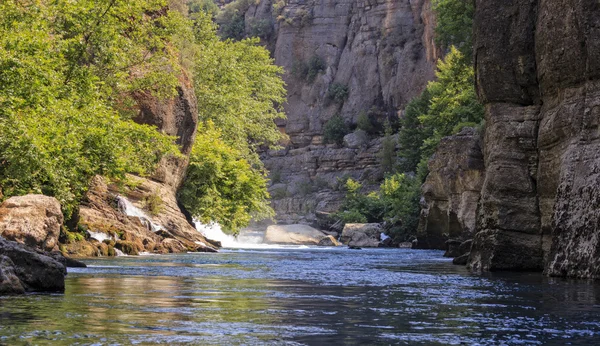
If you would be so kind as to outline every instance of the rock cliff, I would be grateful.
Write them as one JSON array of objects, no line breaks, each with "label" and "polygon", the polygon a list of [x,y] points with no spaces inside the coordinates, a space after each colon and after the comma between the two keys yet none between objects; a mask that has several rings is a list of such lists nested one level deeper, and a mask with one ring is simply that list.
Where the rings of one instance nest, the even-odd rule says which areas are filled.
[{"label": "rock cliff", "polygon": [[474,51],[478,94],[486,106],[486,127],[484,141],[486,173],[481,196],[477,229],[468,265],[475,270],[545,270],[549,275],[600,278],[600,81],[600,5],[597,1],[557,0],[518,0],[499,2],[476,0],[476,7]]},{"label": "rock cliff", "polygon": [[283,151],[265,153],[262,158],[272,174],[273,185],[270,190],[274,200],[273,205],[280,223],[315,222],[315,211],[335,211],[343,194],[336,191],[337,178],[350,176],[366,185],[375,185],[383,176],[378,155],[382,140],[375,135],[358,141],[345,141],[345,145],[324,145],[323,140],[324,125],[335,115],[340,114],[351,130],[355,128],[361,112],[368,117],[376,132],[381,131],[385,118],[393,119],[409,100],[420,93],[428,81],[434,77],[434,68],[439,52],[433,41],[434,18],[429,0],[368,1],[362,0],[329,0],[289,1],[262,0],[245,11],[246,32],[250,32],[257,22],[274,23],[274,30],[265,43],[272,50],[275,62],[287,70],[284,78],[288,87],[288,101],[284,106],[288,119],[277,124],[290,137]]},{"label": "rock cliff", "polygon": [[428,163],[429,173],[422,187],[421,212],[418,233],[417,248],[440,249],[446,249],[446,239],[458,239],[465,240],[473,237],[476,231],[476,211],[485,174],[480,134],[473,128],[465,128],[459,134],[443,138],[433,156]]}]

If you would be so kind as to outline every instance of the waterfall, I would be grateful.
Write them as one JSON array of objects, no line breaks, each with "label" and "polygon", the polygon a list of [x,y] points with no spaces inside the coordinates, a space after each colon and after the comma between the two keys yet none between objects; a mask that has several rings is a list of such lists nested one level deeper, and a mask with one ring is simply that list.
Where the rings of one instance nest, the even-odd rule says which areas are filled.
[{"label": "waterfall", "polygon": [[126,198],[122,196],[117,196],[117,202],[119,210],[125,214],[129,216],[138,217],[143,225],[150,231],[157,232],[163,228],[159,225],[152,222],[150,217],[143,211],[135,206]]},{"label": "waterfall", "polygon": [[88,230],[89,237],[98,240],[99,242],[103,242],[105,240],[112,240],[112,237],[108,234],[101,232],[95,232]]}]

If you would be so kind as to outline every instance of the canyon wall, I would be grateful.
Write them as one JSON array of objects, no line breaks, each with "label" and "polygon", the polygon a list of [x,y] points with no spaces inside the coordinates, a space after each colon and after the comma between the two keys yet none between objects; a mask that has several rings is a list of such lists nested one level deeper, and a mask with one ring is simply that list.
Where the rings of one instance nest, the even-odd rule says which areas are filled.
[{"label": "canyon wall", "polygon": [[[353,177],[367,186],[377,187],[383,175],[378,155],[382,146],[381,132],[385,119],[396,120],[399,112],[411,98],[419,94],[434,76],[434,67],[440,52],[433,41],[434,18],[429,0],[398,0],[394,1],[372,0],[330,0],[288,1],[262,0],[248,9],[245,14],[246,32],[252,31],[252,25],[261,21],[274,23],[274,31],[264,43],[272,51],[276,64],[284,67],[289,99],[284,106],[288,119],[277,124],[289,137],[282,150],[265,152],[262,159],[271,172],[273,184],[270,188],[278,221],[282,223],[315,222],[315,211],[331,212],[337,209],[343,195],[338,189],[340,178]],[[334,115],[340,115],[352,131],[355,127],[361,113],[366,114],[376,130],[368,136],[363,133],[351,134],[341,145],[323,143],[324,126]],[[332,98],[330,90],[336,87],[347,90],[344,97]]]},{"label": "canyon wall", "polygon": [[545,270],[549,275],[600,278],[600,86],[600,2],[593,0],[517,0],[498,2],[476,0],[474,52],[478,94],[486,107],[486,126],[484,140],[484,156],[486,168],[478,213],[477,230],[468,264],[473,270]]}]

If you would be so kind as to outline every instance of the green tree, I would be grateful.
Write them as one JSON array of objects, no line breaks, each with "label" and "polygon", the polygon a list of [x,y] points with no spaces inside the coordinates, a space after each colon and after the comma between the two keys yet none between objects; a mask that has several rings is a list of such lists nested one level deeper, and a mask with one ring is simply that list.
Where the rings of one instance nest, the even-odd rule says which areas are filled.
[{"label": "green tree", "polygon": [[99,174],[118,180],[124,179],[126,173],[145,174],[151,172],[156,162],[165,154],[180,155],[171,138],[160,134],[152,127],[137,124],[128,119],[130,109],[136,105],[131,95],[136,92],[150,92],[159,97],[167,97],[174,94],[181,69],[176,47],[171,47],[171,39],[182,19],[177,13],[172,13],[163,1],[80,1],[76,3],[66,0],[44,1],[24,1],[9,0],[0,3],[0,116],[0,183],[5,197],[30,193],[44,193],[58,198],[67,217],[73,212],[85,192],[92,177]]},{"label": "green tree", "polygon": [[385,136],[382,143],[382,148],[379,154],[381,161],[381,165],[384,173],[388,173],[393,172],[396,161],[396,142],[392,136],[392,128],[390,123],[387,120],[384,127],[385,129]]},{"label": "green tree", "polygon": [[414,98],[407,104],[401,123],[401,128],[399,132],[398,139],[400,149],[398,153],[399,159],[399,167],[402,172],[414,172],[421,159],[421,147],[425,139],[432,135],[432,128],[426,128],[420,122],[419,117],[428,113],[431,99],[429,90],[425,89],[422,94]]},{"label": "green tree", "polygon": [[340,115],[336,115],[329,119],[326,123],[323,130],[323,139],[325,144],[331,143],[335,143],[339,145],[343,143],[344,136],[348,134],[349,130],[348,126]]},{"label": "green tree", "polygon": [[183,186],[178,195],[179,200],[190,213],[203,222],[218,222],[226,232],[237,234],[239,229],[248,225],[252,217],[260,219],[274,216],[274,212],[269,205],[269,195],[266,189],[267,185],[266,171],[260,168],[253,167],[244,157],[243,152],[227,143],[221,131],[215,127],[211,120],[200,126],[190,159],[190,163]]},{"label": "green tree", "polygon": [[437,23],[435,30],[436,36],[436,40],[445,47],[449,47],[453,45],[459,47],[465,59],[470,63],[472,54],[472,36],[474,12],[474,2],[470,0],[433,0],[433,9],[436,15]]}]

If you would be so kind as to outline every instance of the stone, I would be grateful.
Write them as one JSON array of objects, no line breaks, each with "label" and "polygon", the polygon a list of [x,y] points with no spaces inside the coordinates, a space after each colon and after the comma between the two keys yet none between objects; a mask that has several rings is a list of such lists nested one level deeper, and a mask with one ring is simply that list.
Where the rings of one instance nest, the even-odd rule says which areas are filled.
[{"label": "stone", "polygon": [[446,242],[446,251],[444,255],[444,257],[449,257],[454,258],[459,256],[463,254],[460,253],[460,245],[462,244],[462,240],[451,239],[447,241]]},{"label": "stone", "polygon": [[470,254],[471,253],[466,253],[454,258],[452,262],[455,265],[466,265],[468,261]]},{"label": "stone", "polygon": [[347,224],[345,225],[340,238],[340,242],[345,245],[360,247],[378,247],[380,242],[380,236],[383,231],[381,225],[376,223],[372,223],[370,224]]},{"label": "stone", "polygon": [[51,251],[57,248],[61,227],[63,224],[63,216],[60,204],[56,198],[41,195],[27,195],[12,197],[3,202],[0,206],[0,235],[6,239],[15,241],[28,246],[46,251]]},{"label": "stone", "polygon": [[342,244],[337,241],[333,236],[329,235],[327,235],[327,236],[321,239],[317,245],[322,246],[341,246]]},{"label": "stone", "polygon": [[486,107],[486,126],[483,146],[486,171],[478,212],[477,233],[473,241],[468,266],[476,270],[544,270],[547,275],[600,279],[600,257],[597,250],[600,246],[600,139],[598,130],[600,115],[600,6],[594,1],[583,2],[574,0],[494,2],[475,0],[474,50],[477,92]]},{"label": "stone", "polygon": [[267,227],[264,238],[264,242],[268,244],[304,245],[318,245],[321,239],[325,237],[324,233],[310,226],[301,224],[293,224],[291,225],[272,225]]},{"label": "stone", "polygon": [[14,264],[11,259],[3,255],[0,255],[0,295],[13,294],[21,294],[26,292],[15,272]]},{"label": "stone", "polygon": [[465,128],[459,134],[443,138],[437,148],[435,153],[428,162],[429,173],[421,189],[423,198],[417,235],[420,248],[439,249],[446,249],[445,238],[472,238],[476,231],[477,206],[485,174],[485,170],[481,145],[481,136],[474,128]]},{"label": "stone", "polygon": [[353,132],[344,136],[343,141],[344,146],[349,148],[356,149],[360,148],[365,145],[368,141],[368,135],[365,131],[361,130],[357,130]]},{"label": "stone", "polygon": [[[265,151],[261,158],[270,172],[278,172],[287,188],[279,188],[272,205],[276,212],[276,221],[280,224],[304,223],[314,225],[316,221],[315,211],[336,212],[344,195],[337,188],[337,179],[351,177],[366,186],[376,187],[384,175],[378,155],[382,147],[381,137],[368,140],[360,130],[347,136],[343,146],[323,143],[323,129],[328,120],[338,113],[354,129],[361,113],[365,113],[382,135],[385,119],[393,117],[434,78],[435,64],[442,54],[434,39],[435,17],[429,0],[371,2],[367,7],[353,0],[320,2],[302,1],[288,1],[274,14],[270,0],[252,3],[243,15],[249,33],[251,23],[257,20],[275,23],[273,35],[262,41],[271,52],[276,64],[289,72],[283,75],[288,91],[288,98],[284,106],[287,119],[276,120],[280,130],[290,137],[282,151]],[[308,64],[314,56],[320,57],[326,67],[312,81],[292,73],[300,63]],[[334,102],[328,95],[329,88],[336,83],[348,87],[348,97],[342,102]],[[296,189],[299,181],[312,185],[313,189]],[[286,16],[286,21],[279,21],[277,16]],[[310,13],[310,19],[306,19],[306,13]]]},{"label": "stone", "polygon": [[[0,257],[5,257],[9,258],[13,265],[14,273],[18,278],[24,290],[28,292],[36,291],[43,292],[63,292],[65,287],[66,268],[60,263],[49,256],[37,253],[36,251],[16,242],[10,241],[0,238]],[[4,260],[4,266],[9,267],[9,262]]]}]

